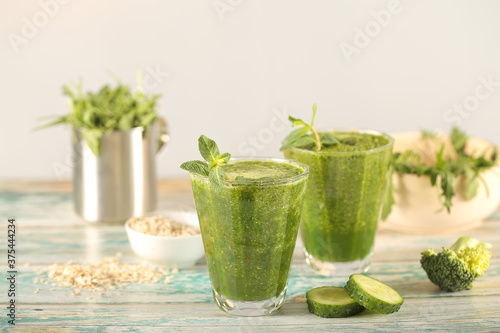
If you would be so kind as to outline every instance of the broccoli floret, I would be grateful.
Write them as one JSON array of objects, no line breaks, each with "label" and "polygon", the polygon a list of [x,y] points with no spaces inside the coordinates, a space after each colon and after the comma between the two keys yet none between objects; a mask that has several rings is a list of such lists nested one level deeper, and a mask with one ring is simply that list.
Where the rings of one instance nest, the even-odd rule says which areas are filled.
[{"label": "broccoli floret", "polygon": [[426,272],[431,281],[445,291],[459,291],[472,288],[472,284],[478,277],[482,275],[489,265],[489,261],[491,257],[491,252],[487,249],[492,246],[488,243],[480,242],[476,239],[469,237],[461,237],[448,249],[444,247],[442,253],[435,253],[433,248],[422,253],[421,262],[422,267]]}]

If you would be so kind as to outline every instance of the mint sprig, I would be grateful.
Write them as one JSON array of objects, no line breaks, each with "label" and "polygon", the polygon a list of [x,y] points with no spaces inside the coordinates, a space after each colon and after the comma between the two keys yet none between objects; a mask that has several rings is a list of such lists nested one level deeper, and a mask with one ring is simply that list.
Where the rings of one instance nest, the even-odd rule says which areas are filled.
[{"label": "mint sprig", "polygon": [[180,167],[184,170],[198,174],[209,178],[209,182],[218,190],[221,190],[224,186],[227,177],[222,166],[223,165],[227,164],[231,157],[230,153],[225,153],[221,154],[217,145],[215,142],[204,135],[201,135],[198,140],[198,147],[201,155],[206,162],[198,160],[190,161],[182,163]]},{"label": "mint sprig", "polygon": [[283,146],[279,149],[282,151],[294,147],[305,147],[313,144],[317,151],[321,150],[322,146],[328,146],[333,145],[340,142],[330,133],[318,133],[314,126],[314,122],[316,114],[318,104],[314,103],[312,108],[313,112],[311,123],[312,124],[308,124],[302,120],[291,116],[288,117],[291,122],[293,127],[301,126],[301,127],[293,131],[285,138]]}]

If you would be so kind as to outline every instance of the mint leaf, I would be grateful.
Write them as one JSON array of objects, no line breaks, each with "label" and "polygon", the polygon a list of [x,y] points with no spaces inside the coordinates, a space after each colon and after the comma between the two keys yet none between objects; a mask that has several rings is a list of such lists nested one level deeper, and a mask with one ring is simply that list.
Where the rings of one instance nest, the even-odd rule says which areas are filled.
[{"label": "mint leaf", "polygon": [[283,146],[280,149],[280,151],[283,151],[291,147],[291,144],[304,137],[308,136],[309,129],[306,127],[301,127],[289,133],[289,135],[285,138],[283,142]]},{"label": "mint leaf", "polygon": [[227,163],[231,157],[231,154],[227,153],[225,153],[218,155],[216,158],[217,163],[220,164],[227,164]]},{"label": "mint leaf", "polygon": [[201,135],[198,140],[198,145],[200,153],[205,160],[211,165],[216,164],[216,157],[221,154],[220,153],[219,149],[216,143],[215,142],[204,135]]},{"label": "mint leaf", "polygon": [[223,167],[219,166],[220,165],[216,165],[210,169],[209,174],[209,180],[211,184],[215,187],[215,189],[219,191],[222,190],[225,184],[225,173]]},{"label": "mint leaf", "polygon": [[187,171],[191,172],[196,173],[203,176],[209,176],[209,171],[207,163],[202,161],[196,160],[192,161],[190,161],[182,163],[180,167],[181,168]]},{"label": "mint leaf", "polygon": [[198,145],[200,153],[202,156],[208,163],[201,161],[191,161],[183,163],[180,167],[185,170],[199,174],[204,176],[208,176],[210,183],[218,190],[223,188],[227,178],[224,171],[223,165],[227,164],[231,158],[231,154],[227,153],[220,154],[218,146],[215,142],[204,135],[201,135],[198,140]]},{"label": "mint leaf", "polygon": [[325,133],[320,133],[320,139],[322,144],[328,146],[334,145],[339,143],[339,140],[334,137],[331,133],[323,132]]},{"label": "mint leaf", "polygon": [[296,118],[295,118],[290,115],[289,114],[288,119],[292,122],[292,126],[294,127],[301,126],[308,126],[303,120]]},{"label": "mint leaf", "polygon": [[309,131],[310,130],[306,127],[301,127],[294,130],[286,137],[285,141],[289,143],[293,142],[294,141],[307,135]]},{"label": "mint leaf", "polygon": [[[303,127],[292,132],[286,137],[280,150],[282,151],[292,147],[303,147],[308,145],[314,143],[317,151],[321,151],[321,146],[324,142],[325,145],[331,145],[335,144],[339,142],[333,135],[328,133],[324,134],[320,137],[320,135],[314,127],[314,123],[317,110],[317,105],[315,102],[312,109],[313,113],[311,123],[310,125],[306,123],[302,120],[289,115],[289,119],[292,123],[292,127],[303,126]],[[306,135],[310,131],[312,132],[312,136]]]},{"label": "mint leaf", "polygon": [[308,135],[305,136],[300,138],[295,141],[292,142],[283,146],[282,146],[280,150],[285,150],[294,147],[298,148],[306,146],[311,144],[315,144],[316,142],[316,140],[312,137]]}]

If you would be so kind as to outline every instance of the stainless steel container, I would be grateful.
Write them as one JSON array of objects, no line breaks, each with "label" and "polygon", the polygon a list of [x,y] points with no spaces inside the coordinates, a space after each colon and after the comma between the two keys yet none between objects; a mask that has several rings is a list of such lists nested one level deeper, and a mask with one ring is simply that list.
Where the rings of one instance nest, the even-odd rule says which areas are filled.
[{"label": "stainless steel container", "polygon": [[114,131],[103,136],[99,157],[94,155],[80,135],[79,129],[75,129],[74,150],[75,165],[74,170],[74,192],[75,210],[85,221],[103,223],[124,222],[130,217],[142,215],[156,209],[157,193],[155,156],[168,140],[165,121],[161,119],[145,131],[143,127],[138,127],[125,131]]}]

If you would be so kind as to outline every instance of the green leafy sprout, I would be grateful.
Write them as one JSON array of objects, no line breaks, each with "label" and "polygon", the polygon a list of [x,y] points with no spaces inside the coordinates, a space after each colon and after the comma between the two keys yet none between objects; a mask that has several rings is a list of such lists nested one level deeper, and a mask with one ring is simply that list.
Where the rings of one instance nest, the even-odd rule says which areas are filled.
[{"label": "green leafy sprout", "polygon": [[[466,199],[469,200],[475,197],[481,183],[485,188],[488,195],[489,193],[488,186],[481,176],[481,172],[494,166],[497,164],[497,151],[495,147],[490,157],[487,157],[486,151],[481,155],[477,157],[473,156],[465,151],[468,138],[467,134],[454,126],[450,134],[450,139],[455,158],[445,157],[444,151],[445,147],[443,143],[436,155],[436,163],[433,165],[429,165],[421,161],[421,156],[418,152],[411,150],[407,150],[402,153],[398,152],[393,153],[390,169],[391,173],[395,172],[401,175],[406,174],[413,174],[419,176],[428,176],[432,186],[439,186],[439,197],[443,206],[449,214],[452,206],[452,199],[456,194],[453,186],[453,182],[460,177],[465,177],[466,183],[464,190]],[[395,204],[394,195],[394,188],[392,182],[392,177],[389,177],[387,184],[382,211],[382,220],[385,220],[391,212],[393,204]],[[422,138],[435,139],[437,134],[427,131],[422,131]]]},{"label": "green leafy sprout", "polygon": [[280,150],[283,151],[293,147],[300,148],[305,148],[310,147],[316,151],[320,151],[323,146],[328,146],[340,143],[331,133],[319,133],[314,127],[314,123],[318,104],[314,103],[312,109],[313,113],[311,123],[308,124],[302,120],[289,115],[289,119],[292,123],[292,127],[300,127],[294,130],[286,137]]},{"label": "green leafy sprout", "polygon": [[198,147],[201,155],[205,161],[195,160],[182,163],[180,167],[181,168],[187,171],[201,175],[209,178],[209,181],[217,190],[221,190],[224,186],[225,182],[228,178],[224,170],[223,165],[227,164],[232,156],[228,153],[221,154],[217,145],[215,142],[204,135],[201,135],[198,140]]},{"label": "green leafy sprout", "polygon": [[102,139],[105,134],[118,130],[125,131],[137,127],[144,127],[146,132],[157,118],[157,100],[162,95],[148,95],[143,91],[141,81],[142,73],[138,69],[137,78],[137,91],[133,93],[129,87],[118,80],[116,86],[105,85],[96,92],[83,92],[82,80],[73,89],[68,85],[63,85],[63,94],[69,98],[70,113],[64,116],[50,116],[57,119],[36,129],[41,129],[62,124],[68,124],[78,130],[90,149],[95,155],[99,156]]},{"label": "green leafy sprout", "polygon": [[458,291],[471,289],[475,280],[482,275],[489,265],[491,253],[488,249],[492,247],[492,244],[481,242],[474,238],[468,237],[460,237],[449,249],[444,247],[442,252],[436,254],[432,248],[423,252],[420,261],[422,266],[431,282],[438,286],[441,289],[447,291]]}]

